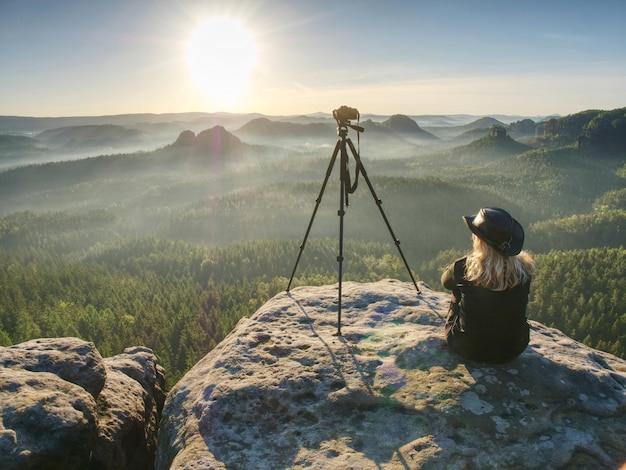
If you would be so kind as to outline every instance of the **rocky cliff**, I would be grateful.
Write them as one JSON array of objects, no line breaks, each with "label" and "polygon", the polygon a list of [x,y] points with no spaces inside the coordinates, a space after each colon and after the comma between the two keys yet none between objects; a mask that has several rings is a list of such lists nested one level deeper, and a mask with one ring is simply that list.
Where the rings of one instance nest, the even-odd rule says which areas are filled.
[{"label": "rocky cliff", "polygon": [[0,347],[0,468],[4,470],[53,469],[153,469],[156,449],[158,424],[164,401],[164,373],[151,350],[140,347],[126,349],[123,354],[103,359],[93,344],[74,338],[39,339],[8,347]]},{"label": "rocky cliff", "polygon": [[244,319],[222,343],[202,359],[171,391],[166,402],[160,427],[156,469],[227,469],[329,468],[390,469],[441,468],[557,468],[614,469],[626,460],[626,361],[587,347],[540,323],[532,322],[531,344],[520,358],[504,366],[490,366],[465,361],[449,352],[442,338],[448,296],[422,285],[419,297],[411,284],[388,280],[368,284],[344,283],[342,302],[343,336],[336,337],[337,286],[303,287],[276,296],[249,319]]}]

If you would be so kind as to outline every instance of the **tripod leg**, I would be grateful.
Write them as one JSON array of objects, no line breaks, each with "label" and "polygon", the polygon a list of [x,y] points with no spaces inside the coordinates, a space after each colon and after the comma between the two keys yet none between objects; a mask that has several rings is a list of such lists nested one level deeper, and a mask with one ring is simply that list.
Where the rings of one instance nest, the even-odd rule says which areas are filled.
[{"label": "tripod leg", "polygon": [[342,295],[343,253],[343,243],[345,207],[347,202],[347,190],[349,185],[348,164],[348,156],[345,145],[345,140],[341,140],[341,146],[340,169],[340,197],[338,215],[340,217],[339,230],[339,253],[337,257],[338,265],[338,310],[337,331],[336,336],[340,337],[342,336],[341,329]]},{"label": "tripod leg", "polygon": [[385,213],[382,207],[382,200],[378,198],[360,158],[359,154],[357,153],[351,140],[347,139],[351,151],[357,163],[357,172],[360,171],[364,178],[375,201],[391,236],[395,244],[418,294],[421,294],[415,279],[400,246],[400,240],[396,237]]},{"label": "tripod leg", "polygon": [[337,156],[341,146],[341,141],[338,140],[334,150],[326,172],[325,178],[318,196],[316,200],[316,204],[308,225],[303,241],[300,246],[298,256],[292,271],[291,276],[286,291],[289,292],[296,270],[305,246],[317,212],[323,196],[324,191],[330,176]]}]

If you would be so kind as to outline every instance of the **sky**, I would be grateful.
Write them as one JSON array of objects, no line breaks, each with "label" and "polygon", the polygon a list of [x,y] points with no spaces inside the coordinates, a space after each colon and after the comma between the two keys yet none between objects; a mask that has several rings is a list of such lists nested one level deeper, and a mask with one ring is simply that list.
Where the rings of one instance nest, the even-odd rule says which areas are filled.
[{"label": "sky", "polygon": [[363,114],[450,114],[543,116],[571,114],[588,109],[613,109],[626,106],[626,0],[513,1],[469,0],[356,1],[238,0],[0,0],[0,115],[27,116],[95,116],[133,113],[210,112],[262,113],[273,116],[330,112],[342,105],[355,107]]}]

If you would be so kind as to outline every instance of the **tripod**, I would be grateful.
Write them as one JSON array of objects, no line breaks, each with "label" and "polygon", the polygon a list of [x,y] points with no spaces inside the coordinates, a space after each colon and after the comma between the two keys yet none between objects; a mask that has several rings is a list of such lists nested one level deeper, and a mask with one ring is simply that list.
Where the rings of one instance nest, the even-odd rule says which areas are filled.
[{"label": "tripod", "polygon": [[[336,119],[338,125],[337,132],[339,137],[330,160],[320,192],[316,200],[316,204],[311,217],[292,272],[286,291],[289,292],[296,270],[303,252],[318,209],[338,155],[340,155],[340,202],[338,214],[339,218],[339,253],[337,257],[338,265],[338,305],[337,336],[342,336],[341,329],[342,295],[343,256],[343,240],[345,208],[348,204],[348,195],[356,190],[359,174],[362,174],[376,203],[413,283],[419,296],[420,292],[418,286],[400,246],[400,240],[396,238],[385,213],[382,207],[382,201],[376,194],[359,155],[348,135],[348,127],[360,132],[364,132],[362,127],[350,124],[349,120]],[[348,146],[356,163],[354,184],[350,185],[349,162]]]}]

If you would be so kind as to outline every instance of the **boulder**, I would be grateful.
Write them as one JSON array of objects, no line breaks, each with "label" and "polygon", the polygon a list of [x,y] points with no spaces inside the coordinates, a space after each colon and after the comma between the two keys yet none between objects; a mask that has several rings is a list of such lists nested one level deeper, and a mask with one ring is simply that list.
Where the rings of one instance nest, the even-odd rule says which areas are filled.
[{"label": "boulder", "polygon": [[250,318],[242,320],[226,339],[200,361],[173,388],[167,398],[159,432],[156,469],[204,468],[208,469],[345,468],[376,469],[439,468],[574,468],[599,469],[616,468],[626,460],[626,361],[589,348],[542,324],[532,321],[531,343],[525,352],[511,364],[495,366],[466,361],[450,352],[442,337],[449,296],[422,285],[418,296],[412,284],[390,280],[371,283],[344,283],[342,301],[342,336],[337,336],[337,286],[300,287],[274,297]]},{"label": "boulder", "polygon": [[92,447],[96,437],[97,427],[96,403],[92,395],[83,388],[48,372],[33,372],[26,370],[0,368],[0,469],[9,470],[75,468],[85,468],[89,462]]},{"label": "boulder", "polygon": [[41,338],[7,347],[0,347],[0,367],[22,369],[37,372],[50,372],[62,379],[80,386],[96,399],[104,385],[106,374],[103,359],[93,343],[84,341],[77,338]]},{"label": "boulder", "polygon": [[126,348],[124,353],[104,360],[107,370],[107,381],[97,401],[99,419],[97,440],[94,445],[90,469],[153,469],[156,450],[158,425],[165,397],[165,376],[162,367],[157,364],[156,358],[150,349],[143,347]]},{"label": "boulder", "polygon": [[0,469],[153,469],[156,447],[157,427],[164,400],[164,374],[151,350],[144,348],[128,348],[122,354],[106,359],[102,358],[93,344],[74,338],[57,338],[53,339],[40,339],[0,349]]}]

